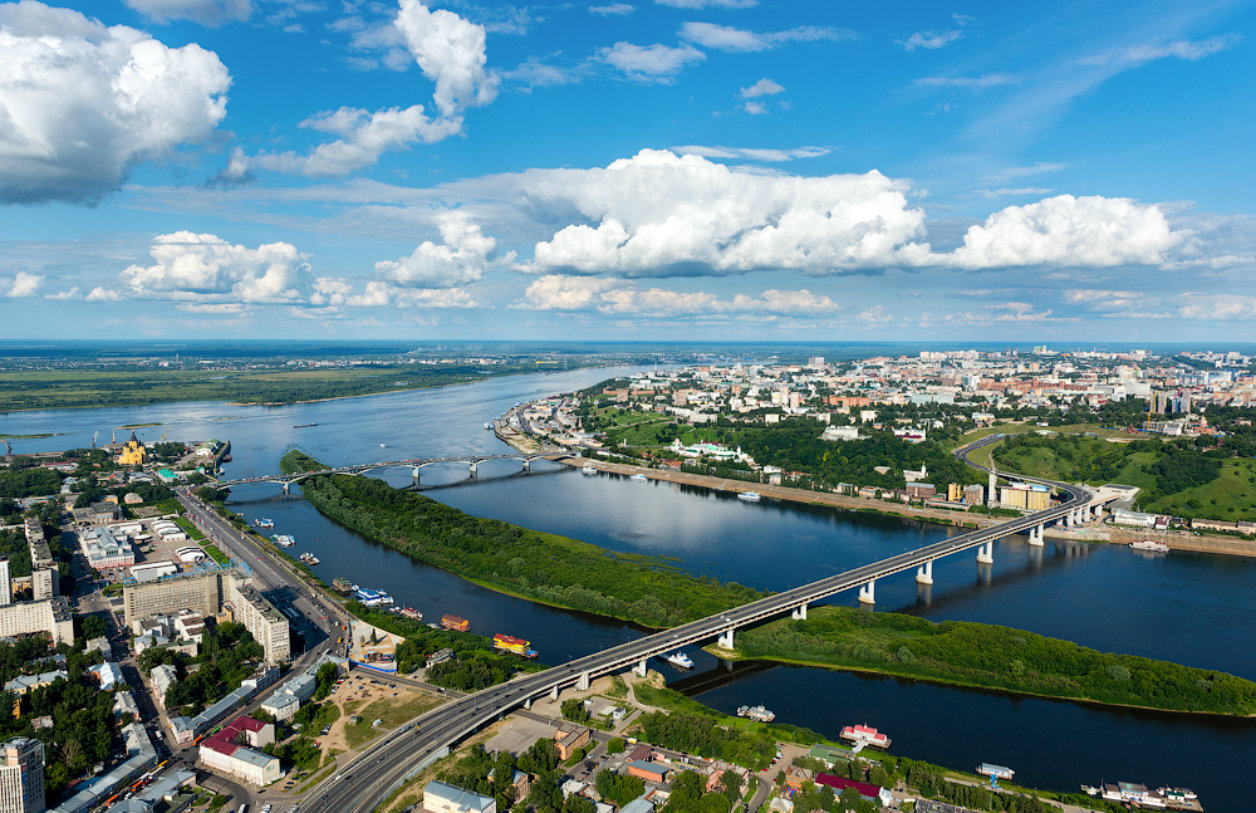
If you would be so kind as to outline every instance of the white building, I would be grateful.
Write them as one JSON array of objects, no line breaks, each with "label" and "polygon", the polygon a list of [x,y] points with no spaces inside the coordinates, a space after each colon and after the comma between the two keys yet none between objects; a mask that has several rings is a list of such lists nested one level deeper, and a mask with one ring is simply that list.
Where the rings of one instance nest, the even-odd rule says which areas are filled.
[{"label": "white building", "polygon": [[439,781],[431,781],[424,789],[423,808],[430,813],[496,813],[496,803],[494,798],[479,795]]}]

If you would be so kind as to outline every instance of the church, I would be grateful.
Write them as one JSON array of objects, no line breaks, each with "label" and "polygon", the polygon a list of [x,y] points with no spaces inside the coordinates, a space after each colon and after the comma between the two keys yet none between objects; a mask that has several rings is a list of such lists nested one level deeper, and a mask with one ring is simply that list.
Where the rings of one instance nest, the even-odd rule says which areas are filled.
[{"label": "church", "polygon": [[137,438],[133,429],[131,437],[126,443],[121,450],[117,461],[119,465],[128,466],[142,466],[146,459],[147,449]]}]

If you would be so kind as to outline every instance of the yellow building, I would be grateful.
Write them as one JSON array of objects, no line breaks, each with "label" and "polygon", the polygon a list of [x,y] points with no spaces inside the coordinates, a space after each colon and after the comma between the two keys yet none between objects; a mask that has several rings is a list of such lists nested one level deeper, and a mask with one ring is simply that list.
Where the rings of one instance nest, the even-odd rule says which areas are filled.
[{"label": "yellow building", "polygon": [[1032,511],[1044,510],[1050,506],[1050,490],[1043,486],[1020,483],[1015,483],[1000,489],[1000,502],[1003,507]]},{"label": "yellow building", "polygon": [[951,502],[960,502],[963,498],[963,486],[958,483],[949,483],[947,487],[947,500]]},{"label": "yellow building", "polygon": [[146,448],[137,438],[132,429],[131,438],[126,443],[119,454],[118,461],[118,465],[129,466],[140,466],[144,464],[147,452]]}]

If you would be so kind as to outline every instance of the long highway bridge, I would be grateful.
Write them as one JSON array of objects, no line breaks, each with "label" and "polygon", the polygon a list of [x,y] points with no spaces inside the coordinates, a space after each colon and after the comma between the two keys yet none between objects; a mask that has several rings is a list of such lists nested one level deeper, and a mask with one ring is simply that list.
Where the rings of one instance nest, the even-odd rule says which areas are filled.
[{"label": "long highway bridge", "polygon": [[[396,787],[434,760],[448,753],[449,746],[512,710],[549,695],[555,699],[564,688],[587,689],[593,678],[631,668],[644,675],[647,660],[683,646],[717,640],[721,646],[732,648],[736,629],[789,613],[795,618],[805,618],[808,605],[858,587],[860,602],[874,603],[876,581],[913,569],[919,582],[932,583],[932,562],[976,547],[978,563],[992,563],[994,541],[1005,536],[1029,531],[1031,544],[1042,545],[1045,524],[1058,521],[1071,526],[1097,516],[1104,498],[1085,487],[1034,478],[1016,477],[1055,488],[1062,498],[1050,507],[991,527],[964,533],[755,601],[730,610],[616,646],[537,673],[522,674],[505,683],[451,701],[386,736],[311,793],[302,809],[303,813],[368,813]],[[995,434],[955,451],[958,460],[985,469],[968,459],[968,453],[996,442],[1002,438]]]},{"label": "long highway bridge", "polygon": [[554,460],[568,456],[572,453],[563,449],[543,449],[531,454],[519,453],[466,455],[429,458],[416,458],[332,467],[281,474],[266,475],[217,481],[215,485],[226,488],[237,486],[264,483],[273,483],[282,485],[284,492],[288,492],[292,484],[311,477],[333,474],[359,475],[386,468],[411,468],[414,481],[419,482],[421,468],[431,465],[445,463],[467,463],[471,473],[475,474],[480,463],[497,460],[516,460],[521,462],[524,470],[530,469],[532,462],[539,459]]}]

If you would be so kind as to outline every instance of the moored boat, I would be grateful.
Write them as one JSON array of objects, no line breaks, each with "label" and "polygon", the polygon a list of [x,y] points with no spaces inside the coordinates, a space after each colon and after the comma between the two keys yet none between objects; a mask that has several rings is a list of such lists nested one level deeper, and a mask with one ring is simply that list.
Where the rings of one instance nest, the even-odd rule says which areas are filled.
[{"label": "moored boat", "polygon": [[640,481],[645,482],[648,478],[643,474],[638,473],[631,476],[629,480],[636,481]]},{"label": "moored boat", "polygon": [[598,472],[598,470],[590,465],[584,465],[581,470],[582,474],[587,475],[596,475]]},{"label": "moored boat", "polygon": [[666,656],[664,660],[670,664],[682,669],[693,669],[694,663],[690,657],[682,651],[679,650]]},{"label": "moored boat", "polygon": [[384,591],[368,588],[358,588],[354,594],[354,598],[366,607],[391,605],[395,600]]},{"label": "moored boat", "polygon": [[308,565],[318,565],[321,561],[310,552],[304,552],[298,557],[300,561]]},{"label": "moored boat", "polygon": [[772,722],[775,718],[776,714],[761,704],[754,706],[742,706],[737,709],[737,716],[760,722]]},{"label": "moored boat", "polygon": [[1151,539],[1144,539],[1129,543],[1131,549],[1144,551],[1162,553],[1170,551],[1169,545]]},{"label": "moored boat", "polygon": [[537,651],[531,648],[529,641],[509,635],[498,633],[493,636],[493,649],[530,659],[534,659],[538,657]]},{"label": "moored boat", "polygon": [[253,522],[256,527],[263,529],[269,529],[274,528],[274,523],[272,519],[265,517],[258,517],[260,518],[255,518]]},{"label": "moored boat", "polygon": [[285,548],[293,546],[295,543],[295,537],[288,534],[280,534],[272,536],[272,539],[277,546]]},{"label": "moored boat", "polygon": [[750,502],[759,502],[761,499],[761,495],[756,492],[748,491],[737,494],[739,500]]},{"label": "moored boat", "polygon": [[407,618],[420,621],[422,620],[423,616],[422,612],[410,606],[407,606],[395,609],[395,612]]},{"label": "moored boat", "polygon": [[845,726],[840,733],[840,738],[849,741],[883,749],[890,747],[891,741],[887,735],[875,728],[862,724]]},{"label": "moored boat", "polygon": [[450,614],[442,615],[441,624],[444,628],[455,631],[460,631],[464,632],[469,630],[469,620]]}]

